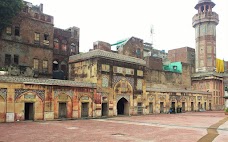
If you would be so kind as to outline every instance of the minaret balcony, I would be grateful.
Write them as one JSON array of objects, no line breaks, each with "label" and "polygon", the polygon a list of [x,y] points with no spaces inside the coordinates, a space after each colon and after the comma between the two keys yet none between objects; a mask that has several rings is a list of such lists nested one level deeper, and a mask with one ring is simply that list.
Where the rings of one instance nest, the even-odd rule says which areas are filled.
[{"label": "minaret balcony", "polygon": [[194,27],[199,24],[201,23],[208,22],[212,22],[216,23],[216,26],[219,22],[219,15],[217,13],[213,12],[201,12],[203,13],[199,13],[195,15],[192,19],[193,21],[192,26]]}]

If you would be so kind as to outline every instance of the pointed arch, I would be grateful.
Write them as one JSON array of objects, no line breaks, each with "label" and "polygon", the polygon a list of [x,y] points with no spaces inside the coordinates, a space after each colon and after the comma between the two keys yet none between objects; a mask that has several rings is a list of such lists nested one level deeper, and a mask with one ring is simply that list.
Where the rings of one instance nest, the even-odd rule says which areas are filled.
[{"label": "pointed arch", "polygon": [[121,80],[114,85],[114,89],[115,93],[119,94],[120,93],[128,93],[126,94],[130,93],[133,93],[133,87],[132,86],[127,80],[123,79]]}]

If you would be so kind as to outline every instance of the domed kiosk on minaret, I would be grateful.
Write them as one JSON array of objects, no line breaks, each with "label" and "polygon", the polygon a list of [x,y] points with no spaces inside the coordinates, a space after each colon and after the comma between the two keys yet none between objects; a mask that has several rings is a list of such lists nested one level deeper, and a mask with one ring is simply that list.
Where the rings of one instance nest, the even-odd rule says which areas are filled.
[{"label": "domed kiosk on minaret", "polygon": [[[215,6],[215,3],[210,0],[199,0],[197,5],[195,6],[195,9],[197,9],[198,10],[199,8],[202,8],[207,9],[201,6],[207,5],[207,6],[210,6],[210,8],[213,8]],[[209,8],[209,7],[208,7]]]}]

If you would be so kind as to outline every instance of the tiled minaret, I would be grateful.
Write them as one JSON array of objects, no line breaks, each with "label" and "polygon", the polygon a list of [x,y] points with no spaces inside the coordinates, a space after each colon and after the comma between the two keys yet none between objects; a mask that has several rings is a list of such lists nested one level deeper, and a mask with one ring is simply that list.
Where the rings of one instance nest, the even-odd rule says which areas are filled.
[{"label": "tiled minaret", "polygon": [[219,22],[219,18],[218,14],[212,11],[212,10],[215,5],[215,3],[210,0],[199,0],[197,5],[195,7],[196,10],[198,10],[198,13],[194,15],[193,20],[192,26],[195,28],[196,51],[195,55],[196,55],[195,65],[196,71],[197,72],[210,72],[215,70],[216,64],[216,26],[217,26]]}]

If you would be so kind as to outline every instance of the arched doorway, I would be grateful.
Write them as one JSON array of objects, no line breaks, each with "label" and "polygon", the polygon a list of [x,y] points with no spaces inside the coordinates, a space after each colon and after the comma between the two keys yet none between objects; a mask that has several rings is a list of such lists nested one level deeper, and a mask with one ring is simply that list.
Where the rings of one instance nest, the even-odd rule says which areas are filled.
[{"label": "arched doorway", "polygon": [[124,98],[122,98],[118,101],[117,106],[117,114],[120,115],[128,115],[129,113],[129,102]]},{"label": "arched doorway", "polygon": [[72,108],[73,104],[71,96],[67,95],[67,94],[60,92],[61,93],[57,93],[55,94],[54,105],[54,118],[57,119],[72,118],[73,111]]},{"label": "arched doorway", "polygon": [[44,108],[43,101],[40,95],[39,95],[34,91],[35,92],[31,91],[23,90],[25,93],[20,94],[15,100],[15,108],[18,108],[16,109],[15,110],[15,120],[21,120],[19,121],[30,120],[43,120],[44,118]]}]

